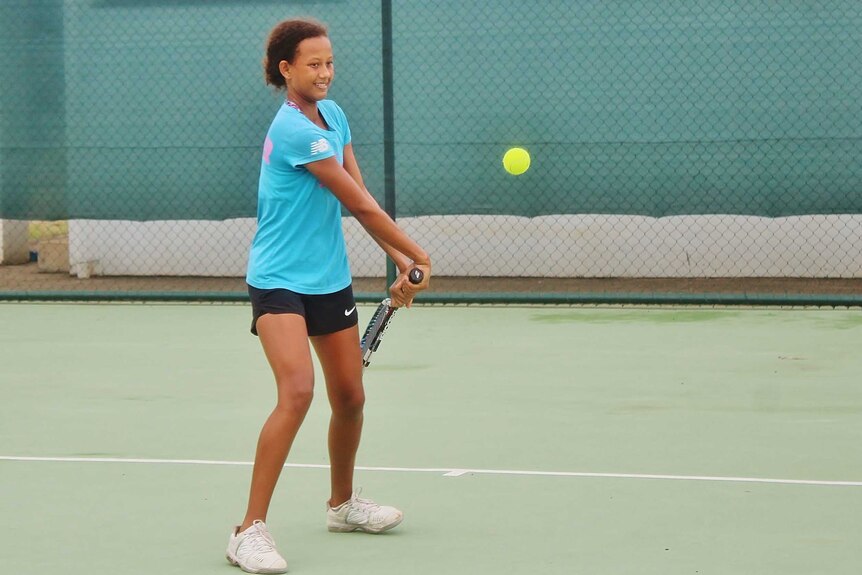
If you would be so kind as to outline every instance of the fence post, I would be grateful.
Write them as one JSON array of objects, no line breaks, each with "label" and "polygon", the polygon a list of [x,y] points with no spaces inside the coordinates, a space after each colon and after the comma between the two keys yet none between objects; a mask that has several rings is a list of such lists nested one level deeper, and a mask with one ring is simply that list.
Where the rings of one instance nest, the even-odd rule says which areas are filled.
[{"label": "fence post", "polygon": [[[392,0],[382,0],[381,5],[383,102],[384,162],[384,209],[392,218],[396,219],[395,145],[394,114],[393,60],[392,31]],[[391,259],[387,258],[387,288],[394,281],[397,274],[396,267]]]}]

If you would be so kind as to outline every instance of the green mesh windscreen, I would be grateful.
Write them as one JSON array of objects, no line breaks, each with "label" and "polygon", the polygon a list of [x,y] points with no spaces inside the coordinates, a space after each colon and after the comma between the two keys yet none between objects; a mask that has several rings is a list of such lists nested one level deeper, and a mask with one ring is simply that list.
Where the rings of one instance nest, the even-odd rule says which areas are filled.
[{"label": "green mesh windscreen", "polygon": [[[634,0],[623,2],[398,0],[393,7],[394,107],[398,215],[505,214],[532,216],[547,214],[727,214],[778,215],[860,213],[862,198],[862,8],[858,0],[810,1]],[[279,19],[310,14],[330,25],[338,72],[331,96],[347,111],[367,185],[378,196],[384,187],[380,2],[316,2],[153,0],[6,0],[0,9],[0,68],[3,74],[0,143],[0,217],[14,219],[116,219],[129,220],[220,219],[254,216],[261,141],[280,100],[263,82],[261,60],[266,34]],[[502,153],[515,144],[529,149],[533,163],[527,174],[513,178],[500,168]]]}]

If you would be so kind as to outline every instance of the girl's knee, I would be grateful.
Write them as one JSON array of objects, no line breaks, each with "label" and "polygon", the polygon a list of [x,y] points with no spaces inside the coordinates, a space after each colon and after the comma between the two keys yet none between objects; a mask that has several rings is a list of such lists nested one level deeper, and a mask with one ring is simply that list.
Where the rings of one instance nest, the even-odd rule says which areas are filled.
[{"label": "girl's knee", "polygon": [[290,381],[288,382],[278,382],[278,408],[283,409],[288,409],[295,412],[306,413],[310,407],[313,399],[313,381],[304,382]]},{"label": "girl's knee", "polygon": [[350,417],[361,415],[363,411],[365,402],[365,393],[361,386],[357,386],[349,389],[340,389],[331,394],[331,406],[334,414]]}]

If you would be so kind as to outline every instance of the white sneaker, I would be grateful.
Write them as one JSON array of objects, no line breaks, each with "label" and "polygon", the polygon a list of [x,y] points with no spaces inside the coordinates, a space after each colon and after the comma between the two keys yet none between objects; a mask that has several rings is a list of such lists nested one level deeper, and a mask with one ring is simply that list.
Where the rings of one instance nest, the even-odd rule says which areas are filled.
[{"label": "white sneaker", "polygon": [[352,494],[351,499],[335,508],[327,507],[327,529],[332,532],[350,532],[359,530],[368,533],[382,533],[400,524],[403,518],[402,512],[394,507],[379,505],[370,500],[359,498],[361,489]]},{"label": "white sneaker", "polygon": [[231,564],[240,567],[244,572],[267,574],[285,573],[287,569],[287,563],[275,548],[275,543],[264,522],[256,520],[253,525],[241,533],[237,533],[238,527],[230,534],[227,548],[226,557]]}]

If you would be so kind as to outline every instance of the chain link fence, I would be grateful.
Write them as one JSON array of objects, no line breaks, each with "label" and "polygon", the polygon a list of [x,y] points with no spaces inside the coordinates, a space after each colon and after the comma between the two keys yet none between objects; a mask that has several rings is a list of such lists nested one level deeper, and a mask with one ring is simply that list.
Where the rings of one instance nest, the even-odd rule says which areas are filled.
[{"label": "chain link fence", "polygon": [[[255,228],[256,194],[262,140],[281,97],[263,84],[261,62],[266,35],[275,23],[287,17],[312,16],[329,24],[338,71],[331,94],[349,116],[357,158],[370,191],[433,256],[435,280],[426,301],[637,301],[818,303],[859,305],[862,297],[862,5],[855,1],[789,2],[711,0],[606,2],[571,1],[469,3],[441,0],[277,3],[181,0],[9,0],[0,7],[0,104],[0,297],[7,299],[244,299],[246,254]],[[346,212],[344,226],[359,298],[376,296],[386,288],[387,265],[382,253]],[[516,145],[530,151],[530,170],[516,177],[503,170],[502,155]]]}]

